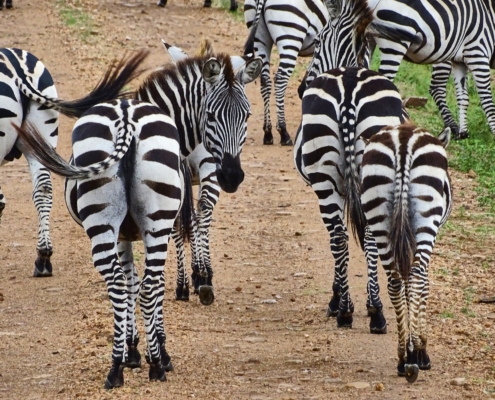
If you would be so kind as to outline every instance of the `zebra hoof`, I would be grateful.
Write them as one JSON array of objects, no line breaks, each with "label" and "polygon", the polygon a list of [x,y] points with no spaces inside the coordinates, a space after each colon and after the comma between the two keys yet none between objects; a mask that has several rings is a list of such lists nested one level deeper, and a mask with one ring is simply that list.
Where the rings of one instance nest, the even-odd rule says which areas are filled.
[{"label": "zebra hoof", "polygon": [[206,0],[204,3],[203,7],[208,8],[210,8],[212,4],[211,0]]},{"label": "zebra hoof", "polygon": [[7,0],[6,4],[6,8],[9,9],[13,8],[13,6],[12,1]]},{"label": "zebra hoof", "polygon": [[214,297],[213,286],[212,286],[203,285],[199,287],[199,297],[201,304],[207,306],[212,304],[214,300]]},{"label": "zebra hoof", "polygon": [[273,145],[273,137],[271,133],[269,134],[265,134],[263,140],[263,145]]},{"label": "zebra hoof", "polygon": [[419,369],[418,365],[414,364],[405,364],[405,377],[408,383],[413,383],[417,380],[419,373]]},{"label": "zebra hoof", "polygon": [[424,349],[417,350],[417,354],[418,364],[420,370],[430,370],[431,368],[431,362],[428,354],[427,353],[426,348]]},{"label": "zebra hoof", "polygon": [[167,0],[160,0],[157,2],[157,6],[162,7],[162,8],[166,6],[167,2]]},{"label": "zebra hoof", "polygon": [[291,139],[289,137],[288,139],[284,141],[283,139],[280,143],[281,145],[282,146],[293,146],[293,143]]},{"label": "zebra hoof", "polygon": [[142,368],[141,357],[141,356],[137,348],[137,346],[131,345],[129,345],[126,359],[125,366],[132,369],[138,368]]},{"label": "zebra hoof", "polygon": [[459,132],[459,134],[453,139],[458,140],[463,140],[469,138],[469,133],[466,131],[461,131],[463,132]]},{"label": "zebra hoof", "polygon": [[176,295],[175,297],[176,301],[189,301],[189,288],[186,286],[182,287],[177,287],[176,290]]},{"label": "zebra hoof", "polygon": [[331,299],[328,305],[326,316],[329,317],[335,317],[338,315],[339,311],[340,296],[338,296],[334,294]]},{"label": "zebra hoof", "polygon": [[52,275],[52,265],[49,259],[50,258],[44,258],[40,256],[39,256],[35,262],[35,269],[34,267],[33,277],[51,277]]},{"label": "zebra hoof", "polygon": [[370,318],[370,334],[387,334],[387,324],[381,308],[369,307],[368,310],[368,315]]},{"label": "zebra hoof", "polygon": [[337,315],[337,324],[338,328],[352,328],[353,318],[353,314],[352,312],[348,312],[344,313],[340,312]]},{"label": "zebra hoof", "polygon": [[160,352],[161,364],[163,365],[166,372],[171,372],[175,370],[171,361],[171,358],[166,349],[164,344],[160,346]]},{"label": "zebra hoof", "polygon": [[159,381],[164,382],[167,380],[165,367],[160,361],[155,363],[150,363],[149,374],[149,380],[152,381]]},{"label": "zebra hoof", "polygon": [[237,3],[236,5],[230,8],[230,11],[233,12],[237,11],[238,7]]},{"label": "zebra hoof", "polygon": [[124,377],[123,372],[125,364],[121,362],[113,362],[109,373],[105,382],[104,388],[108,390],[113,388],[122,387],[124,384]]}]

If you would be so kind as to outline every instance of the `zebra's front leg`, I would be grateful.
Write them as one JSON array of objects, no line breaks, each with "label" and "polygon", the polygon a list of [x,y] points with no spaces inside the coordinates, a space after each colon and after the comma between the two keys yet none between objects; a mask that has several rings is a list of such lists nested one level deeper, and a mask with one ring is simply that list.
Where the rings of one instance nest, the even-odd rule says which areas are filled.
[{"label": "zebra's front leg", "polygon": [[376,243],[371,233],[369,226],[366,226],[365,235],[364,248],[367,265],[367,273],[368,277],[367,288],[368,297],[366,305],[370,319],[370,333],[375,334],[387,334],[387,325],[386,320],[383,314],[383,306],[378,293],[380,292],[377,275],[377,270],[378,252]]},{"label": "zebra's front leg", "polygon": [[490,84],[490,69],[488,59],[484,60],[480,59],[482,57],[477,57],[473,55],[472,59],[466,60],[468,67],[471,72],[476,85],[477,91],[481,101],[481,105],[484,111],[493,135],[495,135],[495,106],[493,102],[492,94]]},{"label": "zebra's front leg", "polygon": [[132,242],[124,242],[118,242],[118,252],[121,262],[123,270],[126,276],[127,290],[127,310],[126,333],[127,357],[126,355],[125,363],[126,367],[132,368],[141,368],[141,355],[138,349],[139,337],[137,326],[135,313],[137,300],[139,293],[139,280],[138,273],[133,261],[133,257]]},{"label": "zebra's front leg", "polygon": [[260,84],[261,92],[264,104],[264,116],[263,133],[264,131],[263,144],[266,145],[272,145],[273,141],[272,126],[270,114],[270,99],[271,95],[272,85],[270,74],[270,54],[267,54],[268,59],[263,59],[263,65],[262,70],[260,76]]},{"label": "zebra's front leg", "polygon": [[341,218],[336,218],[333,224],[334,228],[331,234],[330,246],[335,262],[335,280],[339,283],[340,295],[339,308],[337,316],[337,327],[352,328],[354,307],[349,291],[348,278],[348,264],[349,260],[348,243],[348,235],[347,230]]},{"label": "zebra's front leg", "polygon": [[2,191],[0,186],[0,224],[1,222],[2,217],[6,204],[6,200],[4,195]]},{"label": "zebra's front leg", "polygon": [[459,127],[446,103],[446,90],[447,84],[452,68],[452,62],[444,62],[446,63],[434,64],[432,70],[432,78],[430,84],[429,93],[433,98],[444,122],[444,127],[450,127],[455,138],[459,137]]},{"label": "zebra's front leg", "polygon": [[296,59],[288,58],[285,53],[281,53],[281,57],[279,67],[276,73],[274,81],[275,85],[275,92],[277,112],[277,130],[280,135],[280,144],[283,146],[292,146],[293,143],[286,128],[285,111],[284,103],[285,99],[285,94],[290,76],[291,76],[295,66]]},{"label": "zebra's front leg", "polygon": [[31,159],[29,155],[25,155],[28,161],[33,182],[33,192],[32,196],[39,219],[39,225],[37,249],[38,256],[35,262],[35,266],[33,274],[34,277],[47,277],[52,276],[52,269],[51,258],[53,251],[50,235],[49,226],[49,219],[52,206],[52,184],[49,171],[35,160]]}]

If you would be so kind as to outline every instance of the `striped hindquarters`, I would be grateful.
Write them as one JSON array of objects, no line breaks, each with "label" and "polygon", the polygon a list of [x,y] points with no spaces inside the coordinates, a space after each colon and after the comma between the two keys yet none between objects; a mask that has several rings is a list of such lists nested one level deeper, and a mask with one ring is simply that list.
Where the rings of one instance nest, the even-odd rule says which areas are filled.
[{"label": "striped hindquarters", "polygon": [[362,203],[367,220],[376,242],[384,268],[391,267],[399,272],[402,277],[406,279],[415,260],[416,251],[420,249],[427,254],[431,254],[438,230],[446,220],[451,210],[451,194],[446,155],[442,142],[426,131],[410,125],[402,125],[397,127],[387,127],[372,137],[366,147],[363,158],[361,179]]}]

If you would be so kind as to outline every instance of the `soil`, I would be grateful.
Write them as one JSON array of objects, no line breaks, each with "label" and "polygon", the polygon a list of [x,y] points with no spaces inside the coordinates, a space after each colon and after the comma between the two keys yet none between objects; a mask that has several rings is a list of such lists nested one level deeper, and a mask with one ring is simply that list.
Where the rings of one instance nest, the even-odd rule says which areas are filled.
[{"label": "soil", "polygon": [[[258,82],[247,87],[253,114],[249,122],[249,134],[242,157],[246,178],[236,194],[222,193],[211,228],[211,246],[216,300],[210,307],[202,306],[196,296],[186,303],[174,301],[176,259],[172,246],[166,268],[166,299],[164,307],[168,349],[175,367],[165,383],[149,383],[147,365],[140,371],[125,370],[125,387],[107,392],[102,387],[111,362],[112,314],[103,281],[92,265],[89,239],[69,215],[64,204],[62,178],[54,177],[54,205],[51,217],[54,274],[52,278],[32,279],[37,233],[37,216],[31,200],[32,185],[25,158],[2,167],[2,188],[8,200],[1,227],[0,260],[0,399],[145,399],[335,399],[354,398],[404,399],[488,398],[494,393],[495,340],[494,336],[495,310],[493,304],[476,303],[476,299],[494,295],[493,244],[471,234],[493,224],[477,206],[474,177],[452,171],[456,207],[449,228],[444,228],[430,266],[431,292],[429,310],[431,371],[421,371],[418,381],[411,385],[396,375],[396,326],[394,313],[387,295],[384,274],[380,269],[381,293],[389,331],[387,335],[369,335],[366,313],[366,274],[364,258],[355,243],[351,242],[350,285],[356,309],[353,329],[337,329],[335,320],[325,316],[333,275],[333,261],[329,247],[329,239],[318,211],[316,197],[298,176],[293,165],[292,148],[261,145],[263,109]],[[213,39],[216,50],[239,54],[248,31],[245,26],[219,8],[202,9],[202,0],[171,2],[162,10],[153,1],[124,3],[111,0],[82,0],[77,6],[93,17],[94,26],[85,37],[82,29],[68,27],[60,20],[60,2],[42,1],[14,1],[14,9],[0,11],[0,46],[28,49],[45,63],[53,76],[61,99],[74,99],[87,93],[96,83],[111,59],[122,56],[126,50],[148,47],[152,52],[147,64],[151,69],[169,60],[160,41],[161,37],[193,54],[204,34]],[[299,122],[300,104],[297,94],[298,79],[291,79],[286,99],[289,132],[293,138]],[[73,122],[62,116],[58,150],[67,159],[70,154],[70,133]],[[142,244],[135,246],[138,266],[142,272]],[[457,385],[450,381],[456,378],[466,378]]]}]

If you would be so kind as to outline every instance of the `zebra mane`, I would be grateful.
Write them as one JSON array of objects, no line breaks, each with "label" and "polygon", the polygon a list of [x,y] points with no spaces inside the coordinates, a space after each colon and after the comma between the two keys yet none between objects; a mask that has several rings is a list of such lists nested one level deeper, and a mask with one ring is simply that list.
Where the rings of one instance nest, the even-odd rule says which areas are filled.
[{"label": "zebra mane", "polygon": [[207,38],[202,38],[199,49],[198,48],[197,55],[200,57],[210,57],[214,55],[213,46],[211,40]]},{"label": "zebra mane", "polygon": [[201,73],[205,64],[210,58],[215,57],[220,63],[223,69],[223,74],[226,82],[231,88],[235,83],[236,79],[230,56],[225,53],[212,54],[211,44],[204,47],[200,46],[200,51],[204,51],[205,54],[192,56],[178,61],[175,63],[168,63],[151,73],[145,80],[145,82],[154,81],[160,82],[166,84],[167,79],[175,80],[178,75],[187,81],[193,78],[197,73],[190,74],[195,70]]}]

